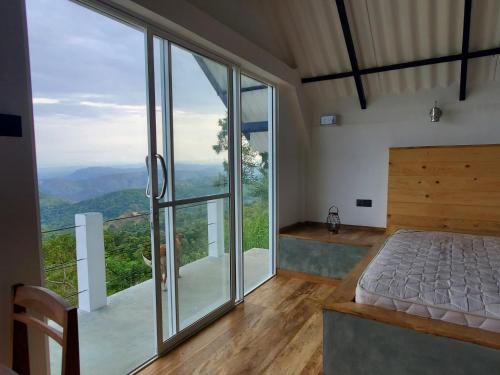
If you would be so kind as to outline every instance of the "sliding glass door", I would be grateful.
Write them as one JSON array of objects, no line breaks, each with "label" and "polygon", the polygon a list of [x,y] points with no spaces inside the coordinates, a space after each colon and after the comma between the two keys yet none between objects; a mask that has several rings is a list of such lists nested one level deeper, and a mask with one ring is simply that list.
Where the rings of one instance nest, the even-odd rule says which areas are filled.
[{"label": "sliding glass door", "polygon": [[274,91],[272,86],[241,73],[240,95],[241,119],[240,131],[241,135],[240,146],[241,150],[240,157],[242,193],[242,243],[243,259],[244,293],[248,293],[275,274],[275,267],[274,198]]},{"label": "sliding glass door", "polygon": [[[147,23],[90,0],[83,7],[67,0],[28,0],[28,10],[42,232],[45,263],[45,285],[79,306],[80,349],[82,373],[120,374],[131,371],[155,355],[171,348],[235,306],[235,301],[275,274],[275,238],[274,87],[240,72],[238,68],[220,58],[156,29]],[[57,346],[50,344],[54,374],[61,362]]]},{"label": "sliding glass door", "polygon": [[162,325],[160,345],[166,348],[234,305],[234,280],[233,199],[231,146],[232,140],[230,122],[231,109],[230,104],[231,70],[227,64],[191,51],[159,36],[152,36],[155,103],[150,102],[150,108],[154,108],[155,141],[155,157],[160,163],[152,163],[150,170],[157,169],[156,198],[153,203],[154,230],[153,241],[159,253],[159,281],[157,285],[161,301],[160,318]]}]

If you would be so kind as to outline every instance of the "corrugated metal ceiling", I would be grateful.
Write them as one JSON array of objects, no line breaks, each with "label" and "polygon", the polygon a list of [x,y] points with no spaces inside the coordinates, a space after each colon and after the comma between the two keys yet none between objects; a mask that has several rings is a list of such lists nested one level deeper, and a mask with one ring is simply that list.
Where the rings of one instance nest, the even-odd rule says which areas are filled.
[{"label": "corrugated metal ceiling", "polygon": [[[461,53],[464,0],[345,0],[350,25],[360,68],[379,66],[453,54]],[[343,72],[351,70],[350,64],[336,7],[335,0],[273,0],[270,22],[276,22],[283,34],[298,69],[302,77],[315,76]],[[446,87],[459,82],[460,62],[453,62],[375,74],[362,78],[367,96],[379,93],[399,93],[435,87]],[[471,51],[489,48],[500,47],[500,0],[473,0],[470,46]],[[325,95],[333,97],[356,95],[353,78],[347,78],[338,80],[305,84],[306,91],[315,97]],[[498,58],[497,56],[469,60],[468,83],[475,83],[490,80],[500,80],[500,72],[497,68]]]}]

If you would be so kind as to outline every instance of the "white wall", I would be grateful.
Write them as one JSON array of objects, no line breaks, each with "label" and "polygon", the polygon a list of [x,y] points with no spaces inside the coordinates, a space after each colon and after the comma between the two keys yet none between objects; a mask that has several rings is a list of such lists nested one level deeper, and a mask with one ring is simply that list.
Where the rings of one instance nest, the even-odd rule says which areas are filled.
[{"label": "white wall", "polygon": [[306,170],[306,157],[309,147],[309,143],[305,140],[309,138],[309,130],[304,128],[293,102],[293,94],[290,89],[282,88],[279,90],[278,117],[279,122],[278,137],[278,162],[279,170],[277,182],[278,186],[279,228],[305,220],[305,207],[306,203],[305,198],[306,180],[304,177]]},{"label": "white wall", "polygon": [[[32,108],[27,45],[27,39],[24,1],[0,1],[0,113],[21,115],[23,138],[0,137],[0,362],[4,363],[8,360],[11,287],[15,283],[40,284],[41,278],[38,234],[37,195],[35,184],[35,174]],[[36,343],[32,349],[35,373],[39,373],[44,368],[40,365]]]},{"label": "white wall", "polygon": [[[399,96],[383,96],[375,99],[368,97],[368,107],[365,111],[360,109],[357,98],[345,98],[332,103],[323,102],[318,97],[312,110],[315,120],[312,130],[312,145],[308,160],[308,221],[324,221],[330,204],[336,204],[340,209],[341,221],[347,224],[385,227],[387,206],[388,147],[470,144],[500,143],[500,83],[490,83],[468,89],[468,98],[463,102],[458,101],[458,88],[454,86],[446,89],[437,89]],[[336,112],[340,117],[341,127],[329,128],[319,126],[319,115]],[[434,98],[438,100],[444,113],[440,123],[434,124],[430,123],[428,113],[433,104]],[[373,208],[359,208],[354,205],[357,198],[373,199]]]}]

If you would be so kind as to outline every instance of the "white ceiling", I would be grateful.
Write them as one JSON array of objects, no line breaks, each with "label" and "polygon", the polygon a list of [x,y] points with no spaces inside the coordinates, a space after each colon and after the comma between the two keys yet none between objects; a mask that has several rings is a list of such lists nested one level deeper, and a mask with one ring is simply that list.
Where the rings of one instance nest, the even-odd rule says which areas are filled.
[{"label": "white ceiling", "polygon": [[[345,2],[359,66],[365,68],[460,53],[462,40],[464,0],[346,0]],[[274,0],[273,6],[274,13],[279,22],[301,75],[305,77],[349,71],[350,65],[336,6],[334,0]],[[377,74],[362,77],[367,96],[392,92],[398,93],[440,86],[446,87],[458,82],[460,74],[460,62],[453,62]],[[500,0],[475,0],[472,7],[470,51],[500,46]],[[306,92],[333,97],[356,95],[353,78],[307,84]],[[468,82],[479,82],[491,79],[500,80],[500,73],[497,69],[497,56],[470,60]]]},{"label": "white ceiling", "polygon": [[[298,70],[302,77],[344,72],[351,68],[336,7],[335,0],[256,0],[252,1],[238,0],[225,0],[215,1],[189,0],[194,4]],[[360,68],[365,68],[460,53],[462,38],[464,0],[345,0],[350,25]],[[447,87],[459,82],[460,62],[453,62],[363,76],[364,87],[369,104],[370,97],[378,94],[410,92],[435,87]],[[474,0],[472,9],[470,51],[500,46],[500,0]],[[304,84],[305,91],[311,99],[357,96],[352,77],[338,80]],[[470,60],[468,78],[470,84],[492,80],[500,81],[500,69],[496,69],[499,61],[497,56]]]}]

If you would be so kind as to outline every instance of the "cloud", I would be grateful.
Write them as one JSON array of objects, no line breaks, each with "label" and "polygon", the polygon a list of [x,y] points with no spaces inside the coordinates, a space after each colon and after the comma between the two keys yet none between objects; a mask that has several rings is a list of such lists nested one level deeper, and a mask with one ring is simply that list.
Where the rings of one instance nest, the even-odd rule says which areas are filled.
[{"label": "cloud", "polygon": [[[142,163],[147,152],[147,118],[146,113],[117,112],[110,113],[106,112],[92,118],[81,117],[72,115],[52,114],[35,117],[35,128],[37,156],[39,166],[104,165],[135,164]],[[177,162],[206,163],[222,162],[227,157],[227,153],[217,155],[212,147],[217,141],[218,126],[217,121],[220,115],[214,114],[208,116],[194,113],[185,113],[186,117],[177,119],[175,127],[175,156]],[[158,149],[163,149],[163,136],[160,130],[157,138]]]},{"label": "cloud", "polygon": [[[71,2],[50,0],[27,0],[32,75],[35,109],[35,126],[38,165],[127,164],[142,163],[147,152],[147,117],[144,48],[144,36],[142,32]],[[211,147],[218,142],[218,120],[226,115],[226,109],[191,54],[176,47],[175,77],[173,81],[175,161],[186,161],[203,163],[223,160],[225,155],[217,155]],[[162,120],[160,101],[156,101],[158,134]],[[159,149],[165,139],[159,135]]]},{"label": "cloud", "polygon": [[90,93],[72,93],[72,96],[77,97],[83,99],[108,99],[112,97],[113,96],[108,94]]},{"label": "cloud", "polygon": [[142,163],[147,152],[147,120],[145,115],[123,114],[102,116],[95,118],[85,118],[73,116],[56,114],[47,116],[39,116],[35,118],[36,149],[39,166],[96,165],[134,164]]},{"label": "cloud", "polygon": [[146,112],[146,105],[139,105],[123,104],[104,102],[84,101],[80,101],[79,104],[85,106],[98,108],[103,109],[108,109],[125,111],[130,112]]},{"label": "cloud", "polygon": [[33,104],[58,104],[62,101],[61,100],[54,98],[38,97],[34,97],[33,100]]}]

